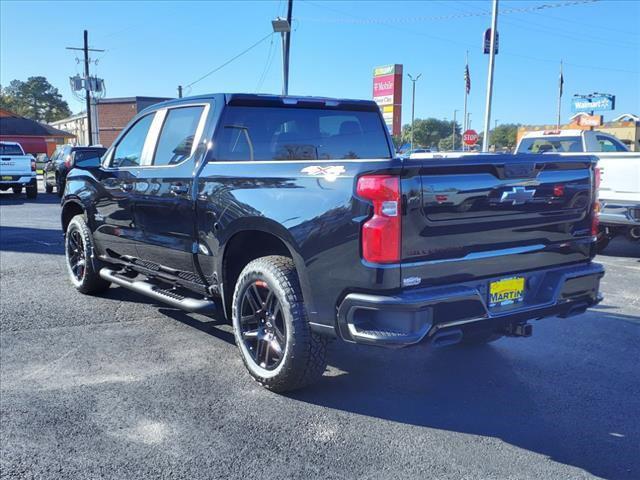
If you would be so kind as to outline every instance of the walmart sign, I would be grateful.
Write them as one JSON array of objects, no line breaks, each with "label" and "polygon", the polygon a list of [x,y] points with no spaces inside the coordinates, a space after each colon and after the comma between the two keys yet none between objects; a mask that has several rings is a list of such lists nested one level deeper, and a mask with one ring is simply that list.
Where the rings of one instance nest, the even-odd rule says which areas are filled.
[{"label": "walmart sign", "polygon": [[572,97],[572,111],[577,113],[580,112],[603,111],[610,111],[615,109],[615,96],[606,94],[592,94],[594,95],[578,96]]}]

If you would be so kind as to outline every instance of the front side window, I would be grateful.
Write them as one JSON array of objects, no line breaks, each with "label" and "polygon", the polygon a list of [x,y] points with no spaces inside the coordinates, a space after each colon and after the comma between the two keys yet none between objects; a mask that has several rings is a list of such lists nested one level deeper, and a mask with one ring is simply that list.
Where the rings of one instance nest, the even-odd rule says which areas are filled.
[{"label": "front side window", "polygon": [[626,147],[620,142],[618,142],[608,137],[599,135],[596,138],[598,142],[600,147],[600,151],[605,152],[623,152],[627,151]]},{"label": "front side window", "polygon": [[203,106],[195,106],[193,107],[185,107],[175,108],[168,110],[159,138],[153,161],[153,165],[174,165],[180,163],[190,157],[192,152],[193,144],[196,133],[204,108]]},{"label": "front side window", "polygon": [[140,119],[130,128],[117,145],[114,150],[112,158],[111,167],[126,167],[139,166],[141,161],[142,153],[149,129],[153,120],[154,114],[149,114]]},{"label": "front side window", "polygon": [[391,157],[384,126],[378,112],[370,111],[311,108],[230,106],[226,109],[216,134],[214,158],[221,161],[282,160],[384,159]]}]

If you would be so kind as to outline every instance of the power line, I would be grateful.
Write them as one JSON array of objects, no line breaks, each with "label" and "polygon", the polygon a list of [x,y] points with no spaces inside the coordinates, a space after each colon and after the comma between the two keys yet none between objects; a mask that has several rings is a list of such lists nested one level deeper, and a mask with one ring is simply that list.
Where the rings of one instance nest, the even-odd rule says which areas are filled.
[{"label": "power line", "polygon": [[263,37],[259,40],[241,52],[225,62],[219,66],[208,72],[191,83],[187,84],[185,88],[189,88],[204,79],[220,70],[257,46],[272,36],[275,32],[270,32],[269,34]]},{"label": "power line", "polygon": [[[312,21],[341,23],[360,24],[381,24],[385,25],[394,24],[419,23],[429,21],[434,21],[449,20],[475,17],[490,16],[491,12],[481,11],[471,12],[467,11],[463,13],[445,15],[423,16],[401,17],[363,18],[342,12],[330,7],[322,6],[327,9],[343,15],[347,15],[351,19],[339,18],[320,19],[306,18],[301,19]],[[500,14],[526,13],[540,11],[557,8],[595,3],[601,0],[574,0],[526,7],[515,7],[506,9]],[[318,5],[314,2],[306,0],[306,3]]]}]

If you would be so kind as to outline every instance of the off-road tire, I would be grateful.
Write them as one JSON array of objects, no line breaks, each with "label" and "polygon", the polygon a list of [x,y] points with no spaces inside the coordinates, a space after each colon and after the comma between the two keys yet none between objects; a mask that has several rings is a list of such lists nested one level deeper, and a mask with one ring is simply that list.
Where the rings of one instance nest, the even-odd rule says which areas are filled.
[{"label": "off-road tire", "polygon": [[56,192],[59,197],[62,197],[64,193],[65,184],[57,175],[56,178]]},{"label": "off-road tire", "polygon": [[[91,295],[100,293],[109,288],[110,283],[100,277],[98,273],[100,267],[99,260],[91,258],[93,248],[93,240],[92,235],[86,223],[83,215],[77,215],[73,217],[68,226],[65,235],[65,254],[67,270],[72,284],[80,293]],[[85,264],[84,272],[81,278],[77,278],[73,272],[70,263],[69,243],[70,237],[74,231],[78,232],[82,241],[82,247],[84,251]]]},{"label": "off-road tire", "polygon": [[29,199],[36,199],[38,194],[37,183],[32,185],[31,184],[26,186],[26,197]]},{"label": "off-road tire", "polygon": [[[243,361],[248,371],[259,384],[268,389],[277,392],[284,392],[302,388],[318,380],[326,369],[326,354],[328,339],[318,335],[311,331],[297,273],[293,262],[290,258],[281,256],[267,256],[251,261],[242,271],[236,283],[232,305],[232,321],[235,339]],[[257,364],[242,338],[240,320],[244,292],[256,281],[265,282],[280,302],[286,329],[286,343],[282,359],[276,368],[270,371]]]},{"label": "off-road tire", "polygon": [[22,193],[22,189],[23,189],[22,185],[18,186],[16,186],[12,187],[12,190],[15,195],[18,195]]}]

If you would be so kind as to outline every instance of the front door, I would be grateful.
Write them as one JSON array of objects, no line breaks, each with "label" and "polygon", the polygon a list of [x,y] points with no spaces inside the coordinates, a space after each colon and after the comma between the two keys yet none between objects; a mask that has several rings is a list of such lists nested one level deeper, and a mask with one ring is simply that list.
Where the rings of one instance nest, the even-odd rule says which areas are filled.
[{"label": "front door", "polygon": [[158,110],[152,129],[158,132],[154,152],[148,164],[141,169],[134,191],[135,220],[143,239],[137,249],[142,260],[183,272],[182,277],[190,275],[194,268],[193,259],[196,234],[196,222],[192,186],[199,153],[196,147],[200,144],[210,105],[206,103],[196,103]]},{"label": "front door", "polygon": [[94,239],[98,250],[101,255],[139,257],[137,246],[142,239],[142,234],[135,220],[134,215],[133,193],[136,187],[141,170],[141,164],[153,153],[153,140],[149,133],[154,117],[152,113],[138,119],[119,139],[107,156],[107,165],[101,173],[95,205],[94,221],[96,226],[94,230]]}]

